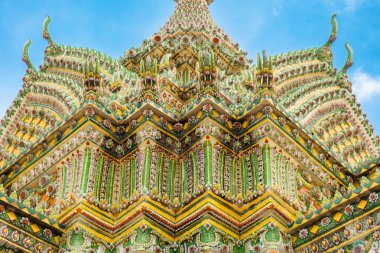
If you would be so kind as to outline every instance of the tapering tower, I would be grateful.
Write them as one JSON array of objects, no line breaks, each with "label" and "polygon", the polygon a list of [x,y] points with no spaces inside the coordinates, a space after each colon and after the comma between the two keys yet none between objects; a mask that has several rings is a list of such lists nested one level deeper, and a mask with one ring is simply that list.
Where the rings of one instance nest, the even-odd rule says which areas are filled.
[{"label": "tapering tower", "polygon": [[29,41],[24,45],[23,58],[27,66],[22,89],[1,122],[0,136],[0,250],[8,252],[145,252],[191,253],[200,252],[374,252],[379,248],[380,228],[378,192],[380,180],[378,139],[351,91],[351,84],[346,73],[352,62],[352,50],[347,43],[347,62],[339,71],[333,66],[331,46],[337,35],[336,15],[331,18],[332,30],[326,43],[319,47],[270,56],[264,51],[258,54],[255,65],[239,47],[212,19],[208,7],[212,0],[177,0],[175,11],[166,24],[138,47],[130,49],[118,60],[91,49],[56,44],[49,32],[50,17],[44,21],[43,36],[48,42],[43,63],[39,70],[34,67],[28,56]]}]

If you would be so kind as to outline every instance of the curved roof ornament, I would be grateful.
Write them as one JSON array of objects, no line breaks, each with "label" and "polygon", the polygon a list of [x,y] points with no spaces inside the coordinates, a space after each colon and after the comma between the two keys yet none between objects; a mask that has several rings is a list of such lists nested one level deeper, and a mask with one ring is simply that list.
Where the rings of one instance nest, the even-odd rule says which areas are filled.
[{"label": "curved roof ornament", "polygon": [[347,53],[347,59],[345,64],[341,70],[340,72],[346,73],[349,67],[350,68],[353,64],[353,51],[348,42],[346,42],[345,46]]},{"label": "curved roof ornament", "polygon": [[49,32],[48,29],[50,22],[51,21],[50,16],[47,16],[44,21],[43,24],[43,38],[48,39],[46,40],[50,43],[48,44],[54,44],[53,40],[52,40]]},{"label": "curved roof ornament", "polygon": [[336,18],[336,14],[333,14],[331,18],[331,24],[332,28],[329,39],[328,40],[325,44],[324,46],[330,48],[332,44],[336,39],[337,35],[338,26]]},{"label": "curved roof ornament", "polygon": [[25,43],[23,47],[23,51],[21,52],[23,52],[22,59],[27,65],[28,69],[32,70],[33,72],[37,72],[36,71],[33,65],[30,60],[29,55],[29,48],[31,44],[31,40],[29,38],[26,43]]}]

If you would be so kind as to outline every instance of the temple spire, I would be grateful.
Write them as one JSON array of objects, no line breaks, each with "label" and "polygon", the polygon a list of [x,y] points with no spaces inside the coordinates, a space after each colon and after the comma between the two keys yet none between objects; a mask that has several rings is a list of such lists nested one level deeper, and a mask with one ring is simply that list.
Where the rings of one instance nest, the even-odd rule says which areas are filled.
[{"label": "temple spire", "polygon": [[192,3],[200,2],[198,3],[203,2],[208,2],[206,3],[210,5],[214,0],[174,0],[177,2],[194,2]]},{"label": "temple spire", "polygon": [[211,16],[209,11],[208,6],[211,2],[210,0],[176,0],[176,6],[174,12],[168,21],[160,31],[161,34],[174,34],[180,30],[184,30],[186,31],[190,29],[199,31],[210,28],[211,30],[217,29],[216,25]]},{"label": "temple spire", "polygon": [[[184,59],[176,59],[178,55],[182,55],[178,51],[184,51],[193,52],[192,57],[196,55],[204,49],[215,51],[215,61],[220,69],[221,65],[228,66],[227,73],[240,72],[241,68],[245,68],[248,64],[247,54],[240,49],[239,44],[234,42],[216,23],[213,19],[209,10],[209,5],[215,0],[175,0],[176,6],[174,12],[164,26],[148,40],[143,43],[138,50],[132,49],[127,52],[122,60],[124,66],[129,66],[133,69],[137,69],[136,63],[140,61],[143,57],[146,57],[145,53],[137,53],[140,52],[147,52],[152,45],[160,47],[165,54],[169,53],[174,56],[170,61],[178,63]],[[198,59],[192,59],[188,64],[195,71],[195,65]],[[183,66],[183,61],[179,65]]]}]

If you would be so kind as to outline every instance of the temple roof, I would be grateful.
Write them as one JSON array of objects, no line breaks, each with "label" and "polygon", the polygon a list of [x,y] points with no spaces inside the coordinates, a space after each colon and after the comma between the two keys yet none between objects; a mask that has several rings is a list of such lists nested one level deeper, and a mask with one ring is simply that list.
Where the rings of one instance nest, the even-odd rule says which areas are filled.
[{"label": "temple roof", "polygon": [[[274,90],[273,97],[285,111],[294,116],[294,120],[302,124],[309,133],[321,141],[321,145],[327,145],[327,149],[335,145],[330,154],[352,169],[365,166],[363,159],[368,159],[360,150],[369,148],[367,155],[378,160],[377,140],[372,127],[368,125],[351,92],[351,84],[345,72],[352,63],[352,49],[347,44],[348,56],[347,62],[341,71],[337,71],[332,64],[331,44],[335,40],[337,32],[336,17],[332,16],[332,31],[326,44],[318,48],[290,52],[273,56],[259,55],[257,65],[250,65],[246,55],[212,19],[205,0],[178,0],[173,14],[161,30],[143,43],[140,47],[130,49],[119,62],[104,54],[93,50],[60,45],[53,41],[48,30],[49,17],[44,24],[43,35],[49,44],[46,50],[44,63],[39,71],[35,69],[28,56],[29,41],[25,46],[23,57],[28,67],[24,82],[23,97],[18,97],[15,101],[29,106],[33,113],[40,103],[46,103],[43,107],[47,113],[40,112],[46,119],[52,116],[54,122],[64,122],[83,106],[83,78],[94,78],[89,76],[95,75],[102,79],[102,101],[106,101],[104,106],[114,103],[119,104],[126,115],[126,110],[135,106],[127,102],[138,98],[141,85],[139,77],[160,75],[161,80],[167,79],[173,92],[179,92],[178,109],[172,106],[174,115],[183,117],[192,95],[188,92],[193,89],[199,81],[201,71],[213,71],[217,77],[216,85],[230,108],[243,108],[245,103],[251,103],[253,97],[257,96],[259,89],[258,84],[267,76],[273,80],[269,88]],[[324,119],[329,119],[326,109],[321,111],[322,106],[338,108],[330,111],[336,113],[340,110],[346,110],[352,121],[349,125],[349,134],[362,132],[363,140],[358,140],[355,150],[347,151],[352,142],[357,143],[351,138],[349,142],[330,131],[324,136],[323,125],[328,125]],[[46,134],[54,129],[46,130],[48,124],[37,126],[39,136],[23,141],[22,137],[12,136],[10,127],[12,123],[7,115],[2,126],[9,130],[2,130],[1,140],[19,146],[3,152],[5,160],[19,155],[36,140],[42,140],[41,132]],[[22,128],[30,129],[29,123],[22,123]],[[43,96],[34,94],[43,93]],[[346,116],[338,118],[343,120]]]},{"label": "temple roof", "polygon": [[[356,222],[353,216],[341,214],[347,204],[356,207],[355,218],[375,209],[380,180],[379,159],[379,140],[352,93],[350,81],[346,73],[353,62],[351,47],[346,43],[347,61],[339,71],[333,66],[331,46],[337,35],[336,15],[331,18],[332,31],[324,45],[271,56],[264,51],[258,55],[254,66],[245,54],[211,18],[206,0],[178,0],[174,12],[162,29],[143,42],[139,47],[128,50],[122,58],[116,59],[95,50],[57,44],[48,31],[49,16],[43,24],[43,36],[47,41],[43,65],[37,70],[29,58],[29,40],[23,48],[23,60],[27,66],[22,88],[0,125],[0,222],[16,223],[18,231],[32,230],[51,247],[55,248],[62,230],[74,228],[76,235],[81,229],[78,224],[103,232],[112,248],[128,239],[133,221],[145,222],[146,217],[159,227],[165,224],[160,233],[169,237],[168,242],[178,244],[190,239],[181,232],[187,229],[197,234],[197,226],[211,217],[223,230],[231,231],[235,239],[249,240],[274,219],[283,230],[291,232],[295,246],[300,247],[326,229],[322,217],[334,212],[334,222],[329,229],[349,220]],[[24,216],[37,224],[23,226]],[[55,240],[51,235],[53,231],[58,235]]]}]

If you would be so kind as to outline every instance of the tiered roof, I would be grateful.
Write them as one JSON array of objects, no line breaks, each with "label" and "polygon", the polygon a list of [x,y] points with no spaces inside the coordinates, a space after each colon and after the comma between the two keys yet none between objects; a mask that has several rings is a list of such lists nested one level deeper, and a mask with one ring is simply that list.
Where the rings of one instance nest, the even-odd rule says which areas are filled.
[{"label": "tiered roof", "polygon": [[[134,233],[144,233],[146,224],[160,237],[155,242],[169,247],[186,242],[188,247],[245,247],[291,245],[289,234],[293,236],[293,246],[300,250],[311,246],[319,235],[315,227],[327,212],[341,213],[339,208],[354,201],[363,216],[378,204],[363,206],[362,199],[378,188],[376,167],[379,161],[379,147],[378,138],[355,99],[346,72],[352,64],[352,49],[346,44],[348,58],[341,70],[337,71],[332,63],[331,45],[337,36],[336,16],[332,17],[332,31],[326,43],[320,47],[271,56],[264,52],[258,55],[255,65],[210,17],[207,0],[178,0],[174,13],[162,29],[137,48],[129,49],[119,61],[95,50],[58,45],[48,31],[49,17],[44,21],[43,34],[48,43],[43,64],[37,70],[28,57],[29,40],[25,45],[22,59],[28,64],[23,87],[1,123],[0,136],[0,175],[5,197],[8,206],[17,199],[20,215],[41,215],[41,226],[54,227],[56,234],[64,234],[63,241],[83,232],[86,238],[101,238],[102,247],[133,247],[124,238],[134,238]],[[189,240],[209,230],[211,226],[220,236],[223,226],[229,229],[221,243],[210,244]],[[275,234],[282,240],[273,242],[259,236],[268,233]],[[303,238],[296,237],[300,230],[307,227],[308,235]],[[69,243],[62,246],[69,250],[74,246]]]}]

